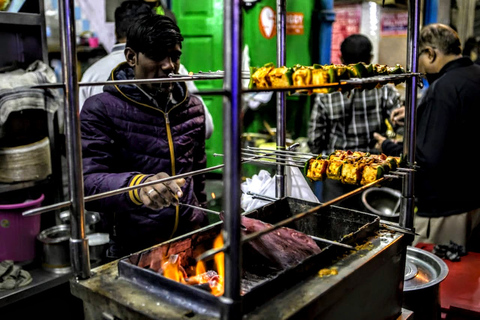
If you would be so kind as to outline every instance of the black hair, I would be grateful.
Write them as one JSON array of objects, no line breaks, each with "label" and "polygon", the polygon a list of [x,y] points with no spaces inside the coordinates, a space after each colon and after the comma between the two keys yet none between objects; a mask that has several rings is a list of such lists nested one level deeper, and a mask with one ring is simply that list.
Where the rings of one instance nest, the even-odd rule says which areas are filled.
[{"label": "black hair", "polygon": [[443,24],[437,23],[426,25],[421,31],[419,37],[419,52],[429,46],[436,48],[446,55],[456,55],[461,54],[461,43],[458,35],[456,31],[449,26]]},{"label": "black hair", "polygon": [[359,34],[353,34],[344,39],[342,43],[340,48],[344,64],[350,64],[359,62],[370,63],[371,57],[372,48],[372,44],[370,40],[366,36]]},{"label": "black hair", "polygon": [[121,39],[126,38],[128,28],[139,16],[147,14],[152,14],[152,10],[150,6],[142,0],[126,0],[121,3],[119,7],[117,7],[114,14],[115,16],[115,31],[117,40]]},{"label": "black hair", "polygon": [[166,54],[166,50],[172,48],[179,43],[180,47],[183,39],[179,28],[171,19],[165,16],[152,14],[152,15],[143,16],[136,20],[134,22],[127,31],[127,40],[126,47],[129,47],[139,54],[141,52],[153,60],[161,60]]},{"label": "black hair", "polygon": [[475,37],[469,37],[466,41],[464,47],[462,51],[462,55],[465,56],[470,57],[472,52],[477,51],[478,49],[478,43]]}]

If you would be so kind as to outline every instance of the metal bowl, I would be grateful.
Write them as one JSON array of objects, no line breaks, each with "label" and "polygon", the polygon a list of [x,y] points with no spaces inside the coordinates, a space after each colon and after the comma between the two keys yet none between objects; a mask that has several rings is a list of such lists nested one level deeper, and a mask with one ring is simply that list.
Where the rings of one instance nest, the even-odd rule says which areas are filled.
[{"label": "metal bowl", "polygon": [[362,193],[362,201],[365,207],[371,212],[380,216],[390,218],[399,218],[399,213],[401,197],[401,193],[397,190],[385,187],[379,188],[371,188]]},{"label": "metal bowl", "polygon": [[407,249],[405,271],[404,278],[403,307],[414,312],[416,319],[440,319],[441,312],[439,286],[442,281],[447,277],[449,270],[447,264],[441,259],[435,255],[425,250],[409,246]]},{"label": "metal bowl", "polygon": [[408,246],[407,249],[407,253],[404,283],[404,291],[411,291],[424,289],[437,285],[445,279],[449,271],[447,264],[443,260],[432,253],[431,253],[422,249]]}]

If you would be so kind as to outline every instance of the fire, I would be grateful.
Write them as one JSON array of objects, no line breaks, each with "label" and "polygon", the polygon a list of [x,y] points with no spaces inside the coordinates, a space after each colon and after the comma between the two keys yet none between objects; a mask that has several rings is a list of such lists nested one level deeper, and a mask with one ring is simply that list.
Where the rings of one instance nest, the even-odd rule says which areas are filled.
[{"label": "fire", "polygon": [[214,192],[212,192],[211,195],[212,199],[216,199],[216,196]]},{"label": "fire", "polygon": [[[180,259],[178,255],[171,255],[167,260],[162,263],[163,276],[170,279],[184,284],[197,285],[208,283],[211,293],[216,296],[221,296],[224,292],[224,253],[220,252],[214,256],[214,270],[207,271],[204,262],[200,261],[196,264],[195,275],[188,277],[180,262]],[[214,249],[223,247],[223,238],[221,232],[215,239],[213,245]]]},{"label": "fire", "polygon": [[180,260],[178,255],[173,255],[169,257],[167,261],[166,261],[162,264],[163,274],[165,277],[178,282],[185,283],[186,274],[184,270],[180,265]]},{"label": "fire", "polygon": [[[214,296],[219,296],[223,295],[224,291],[224,252],[219,252],[221,253],[217,253],[214,257],[215,267],[219,276],[219,278],[217,282],[217,285],[213,287],[211,285],[212,294],[216,295]],[[216,238],[213,245],[215,249],[223,247],[223,238],[221,232]]]}]

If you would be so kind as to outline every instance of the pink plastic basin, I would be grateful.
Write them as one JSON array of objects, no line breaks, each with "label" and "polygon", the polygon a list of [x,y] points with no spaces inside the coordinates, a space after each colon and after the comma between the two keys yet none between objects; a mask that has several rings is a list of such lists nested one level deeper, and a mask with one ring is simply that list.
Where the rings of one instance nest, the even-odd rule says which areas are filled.
[{"label": "pink plastic basin", "polygon": [[4,204],[0,205],[0,261],[7,260],[12,260],[17,262],[30,261],[35,258],[36,237],[40,231],[40,215],[36,215],[27,217],[22,216],[22,213],[27,210],[39,207],[44,199],[43,193],[37,200],[28,200],[22,203],[12,204]]}]

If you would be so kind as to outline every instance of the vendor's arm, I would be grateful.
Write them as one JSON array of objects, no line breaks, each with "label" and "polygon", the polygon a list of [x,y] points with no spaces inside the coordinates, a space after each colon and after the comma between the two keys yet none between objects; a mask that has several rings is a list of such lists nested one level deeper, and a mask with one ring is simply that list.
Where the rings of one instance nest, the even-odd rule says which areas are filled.
[{"label": "vendor's arm", "polygon": [[[124,172],[119,149],[114,125],[107,114],[105,105],[95,96],[86,100],[81,116],[82,157],[83,161],[84,187],[86,196],[138,185],[150,181],[168,177],[166,173],[149,174],[136,171]],[[178,204],[178,196],[182,196],[180,187],[185,183],[183,179],[163,183],[132,190],[120,194],[89,202],[87,205],[89,210],[100,211],[124,211],[144,205],[152,209],[158,209],[171,204]]]}]

